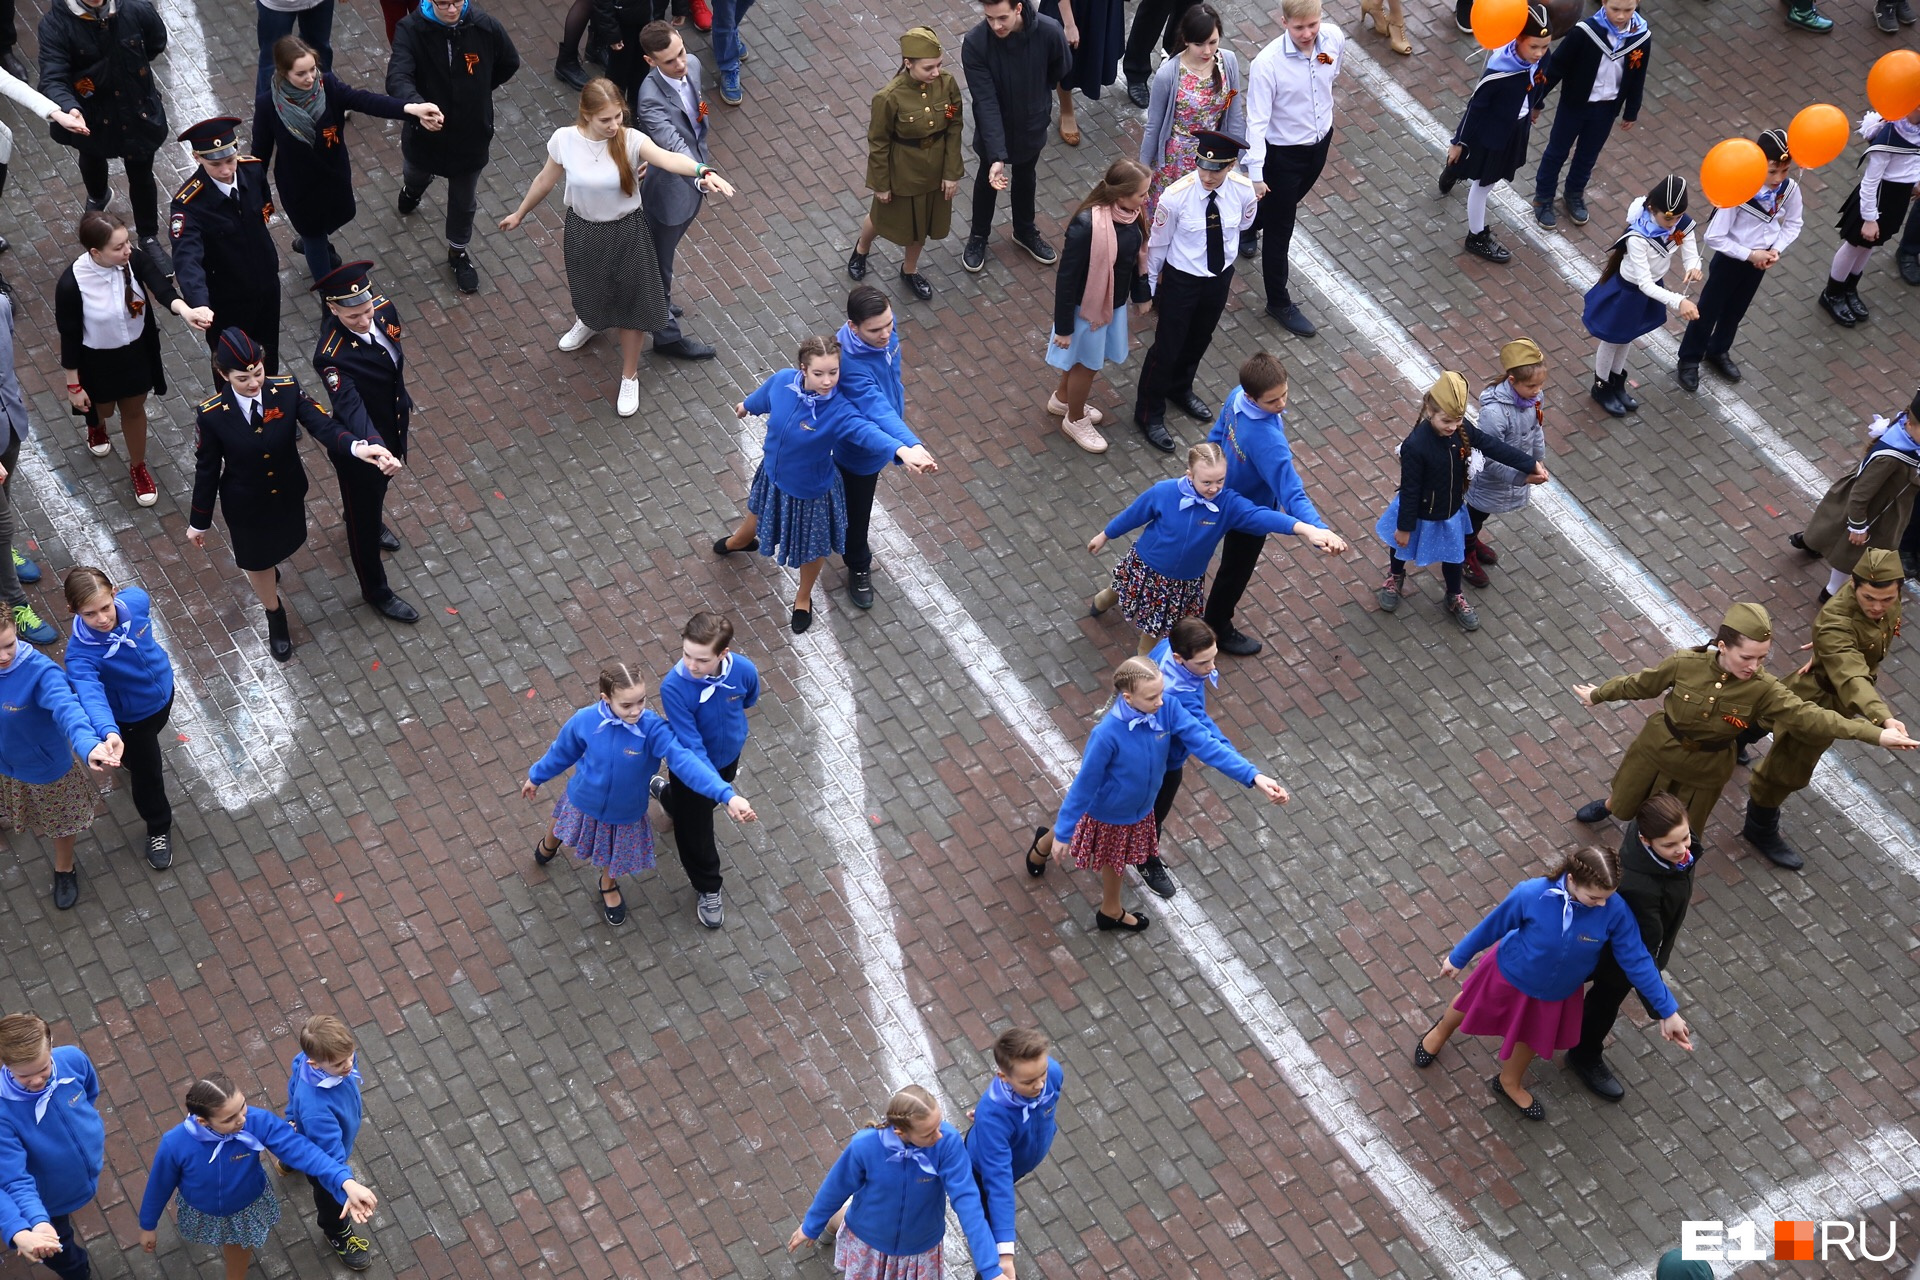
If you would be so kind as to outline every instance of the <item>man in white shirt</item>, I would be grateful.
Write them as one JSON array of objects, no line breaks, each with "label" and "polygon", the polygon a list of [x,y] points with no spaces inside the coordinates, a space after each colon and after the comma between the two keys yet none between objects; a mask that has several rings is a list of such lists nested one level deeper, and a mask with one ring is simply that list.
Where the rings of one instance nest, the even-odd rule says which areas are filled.
[{"label": "man in white shirt", "polygon": [[[700,89],[701,65],[669,22],[655,21],[642,28],[638,40],[650,70],[635,92],[634,123],[660,147],[683,154],[702,164],[709,162],[707,107]],[[670,310],[665,326],[653,334],[656,353],[686,360],[707,360],[715,355],[712,345],[684,336],[678,323],[679,309],[671,305],[673,272],[677,247],[703,204],[703,194],[693,179],[650,165],[640,184],[644,208]]]},{"label": "man in white shirt", "polygon": [[[1321,20],[1321,0],[1283,0],[1281,9],[1285,31],[1254,58],[1249,75],[1247,116],[1250,144],[1243,166],[1260,199],[1257,231],[1266,231],[1266,258],[1263,268],[1268,314],[1296,336],[1311,337],[1317,329],[1289,296],[1287,259],[1298,205],[1316,183],[1328,157],[1333,125],[1333,86],[1339,70],[1346,39],[1338,26]],[[1258,249],[1256,236],[1243,237],[1241,253],[1251,258]]]}]

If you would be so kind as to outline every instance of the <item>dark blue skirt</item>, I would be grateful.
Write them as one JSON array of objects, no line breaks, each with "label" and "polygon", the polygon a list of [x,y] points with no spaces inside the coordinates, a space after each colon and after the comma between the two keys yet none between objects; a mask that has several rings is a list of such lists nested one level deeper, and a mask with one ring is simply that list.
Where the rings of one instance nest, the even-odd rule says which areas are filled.
[{"label": "dark blue skirt", "polygon": [[775,557],[780,565],[795,569],[823,557],[844,552],[847,517],[843,483],[836,468],[828,492],[812,499],[795,498],[782,490],[764,472],[764,462],[757,467],[750,487],[747,509],[758,518],[757,534],[762,555]]},{"label": "dark blue skirt", "polygon": [[1618,344],[1630,343],[1664,325],[1668,310],[1665,304],[1645,294],[1617,273],[1589,289],[1585,297],[1583,322],[1589,334],[1600,341]]}]

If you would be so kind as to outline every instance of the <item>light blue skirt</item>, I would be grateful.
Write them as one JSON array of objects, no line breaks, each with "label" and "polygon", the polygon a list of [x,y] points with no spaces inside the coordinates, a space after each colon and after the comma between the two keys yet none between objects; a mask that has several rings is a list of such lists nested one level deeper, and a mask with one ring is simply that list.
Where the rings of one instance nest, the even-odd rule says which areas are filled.
[{"label": "light blue skirt", "polygon": [[1467,540],[1471,533],[1471,518],[1464,502],[1449,520],[1419,520],[1412,531],[1406,548],[1399,548],[1395,542],[1401,498],[1396,494],[1376,524],[1375,536],[1403,561],[1417,566],[1464,562]]},{"label": "light blue skirt", "polygon": [[1051,331],[1047,342],[1045,363],[1064,372],[1077,365],[1097,371],[1106,363],[1125,364],[1130,348],[1127,307],[1124,301],[1118,301],[1111,321],[1101,327],[1092,327],[1075,309],[1075,329],[1068,348],[1061,348],[1052,341]]}]

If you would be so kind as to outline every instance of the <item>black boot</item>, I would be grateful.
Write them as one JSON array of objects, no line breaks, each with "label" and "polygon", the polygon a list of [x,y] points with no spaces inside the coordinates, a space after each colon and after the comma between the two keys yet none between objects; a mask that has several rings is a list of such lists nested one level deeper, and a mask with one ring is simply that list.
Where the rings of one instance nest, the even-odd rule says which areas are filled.
[{"label": "black boot", "polygon": [[1847,302],[1857,322],[1865,322],[1869,316],[1869,311],[1858,291],[1858,284],[1861,278],[1861,273],[1855,272],[1848,277],[1845,283],[1845,294]]},{"label": "black boot", "polygon": [[1779,807],[1762,807],[1750,800],[1746,812],[1745,823],[1740,834],[1771,862],[1784,869],[1799,870],[1805,865],[1800,854],[1784,841],[1779,832]]},{"label": "black boot", "polygon": [[293,650],[284,603],[278,607],[266,611],[269,633],[269,652],[276,662],[284,663],[290,660]]},{"label": "black boot", "polygon": [[574,45],[563,43],[560,47],[554,70],[555,76],[576,90],[584,89],[590,78],[581,63],[577,49]]},{"label": "black boot", "polygon": [[1590,390],[1591,398],[1610,415],[1616,417],[1625,417],[1628,411],[1618,398],[1614,390],[1612,380],[1596,378]]},{"label": "black boot", "polygon": [[1818,304],[1839,324],[1848,328],[1856,327],[1857,319],[1847,297],[1847,285],[1841,281],[1829,279],[1817,299]]},{"label": "black boot", "polygon": [[1627,375],[1624,370],[1613,374],[1611,381],[1615,395],[1621,404],[1629,413],[1636,412],[1639,407],[1639,402],[1631,394],[1627,385]]}]

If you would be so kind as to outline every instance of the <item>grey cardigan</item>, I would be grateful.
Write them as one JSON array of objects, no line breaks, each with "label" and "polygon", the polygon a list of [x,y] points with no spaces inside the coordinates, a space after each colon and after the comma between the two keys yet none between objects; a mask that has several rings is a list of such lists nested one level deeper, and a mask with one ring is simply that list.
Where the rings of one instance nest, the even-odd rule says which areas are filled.
[{"label": "grey cardigan", "polygon": [[[1544,432],[1535,409],[1518,409],[1511,382],[1503,380],[1480,393],[1477,429],[1481,434],[1501,441],[1535,458],[1543,458],[1546,452]],[[1523,474],[1489,458],[1470,484],[1465,501],[1478,510],[1492,514],[1514,512],[1529,504],[1531,493]]]},{"label": "grey cardigan", "polygon": [[[1179,56],[1173,55],[1164,60],[1153,77],[1142,142],[1138,160],[1151,171],[1157,170],[1163,161],[1173,132],[1175,100],[1178,88]],[[1245,89],[1237,56],[1232,51],[1222,49],[1216,54],[1226,86],[1234,94],[1226,110],[1224,132],[1244,140],[1246,125]]]}]

